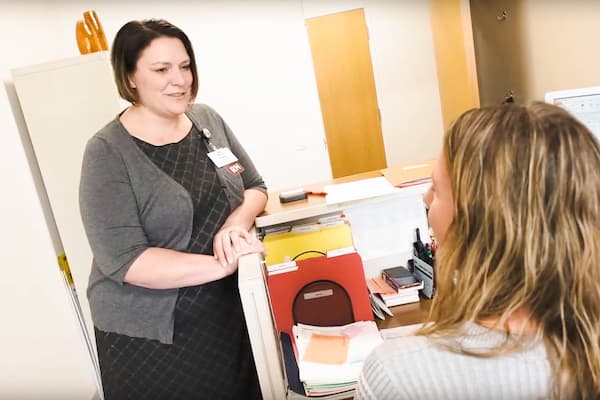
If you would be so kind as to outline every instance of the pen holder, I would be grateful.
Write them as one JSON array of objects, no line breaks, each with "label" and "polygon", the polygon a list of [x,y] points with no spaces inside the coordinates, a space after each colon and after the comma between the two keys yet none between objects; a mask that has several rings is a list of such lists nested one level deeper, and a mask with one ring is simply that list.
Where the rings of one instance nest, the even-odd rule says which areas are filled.
[{"label": "pen holder", "polygon": [[418,257],[415,253],[413,256],[413,273],[416,278],[423,281],[423,288],[420,293],[429,299],[433,298],[435,294],[434,273],[434,267]]}]

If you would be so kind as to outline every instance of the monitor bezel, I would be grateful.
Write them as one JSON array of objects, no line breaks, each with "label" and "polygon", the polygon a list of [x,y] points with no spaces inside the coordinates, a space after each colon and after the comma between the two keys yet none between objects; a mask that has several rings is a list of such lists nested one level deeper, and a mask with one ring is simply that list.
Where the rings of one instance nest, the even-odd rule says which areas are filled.
[{"label": "monitor bezel", "polygon": [[574,89],[568,89],[552,91],[545,93],[545,103],[555,104],[556,100],[578,97],[594,95],[600,95],[600,86],[589,86],[591,87],[586,87]]}]

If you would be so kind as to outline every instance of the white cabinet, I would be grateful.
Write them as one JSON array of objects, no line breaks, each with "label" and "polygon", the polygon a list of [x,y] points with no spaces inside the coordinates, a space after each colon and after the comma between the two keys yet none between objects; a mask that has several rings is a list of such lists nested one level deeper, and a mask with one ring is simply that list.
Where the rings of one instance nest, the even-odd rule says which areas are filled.
[{"label": "white cabinet", "polygon": [[[55,223],[58,237],[53,237],[55,249],[64,249],[70,266],[87,331],[86,337],[93,351],[93,330],[86,292],[92,257],[79,213],[78,192],[81,164],[86,143],[91,136],[111,119],[115,117],[122,107],[113,79],[108,52],[99,52],[58,61],[11,70],[16,91],[35,155],[35,160],[30,160],[32,168],[39,167],[49,204],[44,205],[47,211],[46,219],[50,225]],[[90,363],[95,361],[95,352],[90,351]],[[42,202],[46,200],[44,195],[39,197]]]}]

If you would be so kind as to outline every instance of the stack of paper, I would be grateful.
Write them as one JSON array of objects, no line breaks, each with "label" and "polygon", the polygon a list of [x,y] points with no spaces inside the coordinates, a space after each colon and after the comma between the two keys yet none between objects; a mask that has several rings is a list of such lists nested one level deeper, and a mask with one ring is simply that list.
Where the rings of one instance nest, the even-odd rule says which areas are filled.
[{"label": "stack of paper", "polygon": [[375,322],[371,321],[360,321],[348,325],[331,327],[322,327],[298,324],[293,327],[293,336],[300,379],[308,396],[321,396],[350,391],[355,388],[364,360],[376,346],[383,342]]}]

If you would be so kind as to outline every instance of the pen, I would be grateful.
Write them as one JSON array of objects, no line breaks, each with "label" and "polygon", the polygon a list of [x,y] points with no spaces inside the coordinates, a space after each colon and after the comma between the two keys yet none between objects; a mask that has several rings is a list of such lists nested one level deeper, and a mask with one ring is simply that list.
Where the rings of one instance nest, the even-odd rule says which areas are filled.
[{"label": "pen", "polygon": [[328,194],[326,192],[312,191],[308,191],[306,192],[308,195],[325,196]]}]

